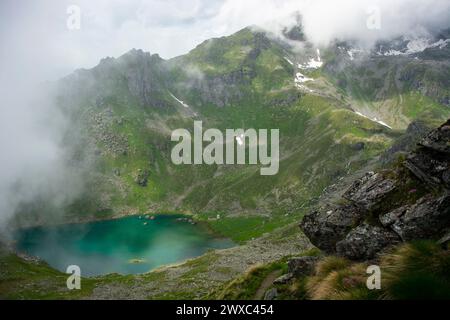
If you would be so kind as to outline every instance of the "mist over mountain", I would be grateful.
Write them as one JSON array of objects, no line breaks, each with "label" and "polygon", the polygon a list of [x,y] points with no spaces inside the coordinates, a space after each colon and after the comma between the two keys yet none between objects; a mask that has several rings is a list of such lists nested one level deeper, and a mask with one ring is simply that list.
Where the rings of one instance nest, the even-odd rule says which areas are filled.
[{"label": "mist over mountain", "polygon": [[[276,3],[269,1],[261,3],[227,1],[223,3],[207,5],[208,14],[194,24],[189,23],[189,15],[198,15],[205,5],[200,1],[190,13],[185,13],[183,28],[198,28],[198,23],[218,25],[227,20],[227,28],[221,31],[225,34],[243,24],[256,26],[228,37],[205,41],[187,55],[168,60],[135,49],[118,58],[103,59],[99,65],[90,71],[80,70],[60,81],[56,89],[47,84],[37,86],[47,72],[62,62],[56,56],[67,40],[84,52],[84,31],[64,31],[54,28],[61,45],[56,46],[53,40],[44,40],[42,50],[34,54],[17,54],[28,42],[24,32],[35,22],[41,30],[52,26],[53,20],[42,21],[43,4],[32,11],[24,7],[15,13],[24,25],[9,20],[2,22],[18,24],[18,37],[3,37],[10,50],[2,54],[3,73],[2,134],[3,164],[2,171],[3,220],[10,218],[22,203],[30,204],[40,198],[51,199],[61,211],[86,191],[86,179],[82,178],[84,171],[100,172],[95,154],[87,150],[94,150],[102,144],[107,153],[128,155],[139,147],[130,150],[129,135],[143,134],[139,146],[150,144],[145,133],[125,132],[114,124],[129,116],[132,109],[116,112],[111,110],[112,105],[128,106],[134,104],[154,109],[163,115],[146,115],[146,129],[161,136],[152,141],[159,147],[144,157],[157,158],[164,155],[164,136],[176,128],[169,121],[183,122],[182,118],[214,119],[211,124],[222,126],[240,125],[259,126],[263,124],[282,125],[269,115],[256,119],[228,110],[224,112],[214,108],[228,106],[240,107],[258,106],[267,108],[266,92],[281,90],[286,93],[268,95],[275,105],[292,105],[307,91],[316,99],[325,99],[336,103],[388,128],[403,128],[417,116],[406,110],[399,116],[384,102],[400,93],[415,90],[439,104],[448,105],[448,61],[442,53],[448,50],[448,38],[443,28],[448,5],[445,1],[436,1],[425,4],[401,1],[387,7],[387,2],[381,1],[374,6],[350,0],[338,8],[325,3],[290,2]],[[139,7],[132,3],[93,7],[82,3],[79,8],[88,8],[89,15],[99,15],[94,19],[83,16],[90,37],[102,19],[113,19],[117,23],[102,25],[110,28],[109,34],[103,31],[98,36],[121,32],[124,27],[119,17],[108,16],[117,5],[131,12]],[[394,84],[400,92],[391,92],[390,85],[379,83],[384,76],[378,66],[382,60],[390,66],[385,72],[397,72],[398,78]],[[213,203],[193,200],[191,209],[221,206],[228,202],[211,195]],[[164,176],[159,163],[152,171],[146,164],[134,169],[142,171],[146,179]],[[244,209],[240,203],[237,210],[267,210],[263,195],[258,191],[252,201],[261,204]],[[373,80],[369,75],[354,86],[351,79],[361,76],[361,68],[378,73]],[[112,191],[98,194],[102,204],[94,210],[111,210],[107,200]],[[379,29],[368,29],[367,18],[379,13]],[[155,27],[146,25],[145,8],[139,6],[140,28]],[[317,81],[307,75],[324,63],[323,72]],[[75,114],[83,104],[80,114],[101,117],[97,124]],[[176,10],[171,23],[161,24],[161,29],[176,26]],[[152,200],[147,205],[161,207],[160,201],[148,194]],[[184,101],[188,107],[180,113],[178,101]],[[85,161],[74,165],[74,152]],[[169,46],[165,49],[176,54],[178,49]],[[11,5],[7,2],[2,4],[5,9],[11,9]],[[173,5],[161,6],[162,13]],[[131,176],[141,175],[136,171],[130,172]],[[270,18],[260,12],[271,12]],[[61,5],[50,9],[54,13]],[[428,15],[418,15],[425,9]],[[59,24],[65,16],[58,16]],[[84,108],[91,104],[95,109]],[[421,73],[426,64],[426,74]],[[295,37],[294,29],[300,34]],[[67,143],[68,135],[72,141]]]},{"label": "mist over mountain", "polygon": [[[283,299],[321,296],[336,297],[320,287],[335,288],[321,277],[320,267],[328,262],[326,254],[334,254],[339,275],[358,273],[362,267],[349,261],[377,259],[384,249],[402,244],[396,256],[415,260],[424,251],[437,261],[433,266],[445,265],[443,244],[419,245],[402,242],[448,237],[448,139],[450,111],[450,2],[441,0],[347,1],[252,0],[88,1],[5,1],[0,2],[0,71],[0,268],[0,297],[70,297],[60,286],[66,261],[71,259],[68,248],[87,259],[101,247],[105,250],[92,266],[94,270],[104,261],[102,255],[114,252],[101,223],[106,223],[111,233],[118,235],[122,256],[110,259],[124,270],[132,270],[134,264],[146,269],[145,247],[156,241],[150,265],[162,269],[137,276],[107,276],[85,280],[89,284],[75,295],[82,298],[212,298],[262,299],[276,296],[273,289],[279,290]],[[172,162],[172,131],[183,128],[193,135],[195,121],[206,129],[279,129],[279,173],[269,176],[260,175],[262,165],[219,164],[177,165]],[[37,238],[34,255],[50,255],[58,247],[58,272],[40,260],[15,253],[19,239],[24,248]],[[167,268],[171,246],[182,257],[193,259]],[[53,243],[57,234],[69,235],[74,244]],[[161,216],[167,218],[167,230],[158,234]],[[228,249],[222,251],[211,234],[221,238]],[[350,290],[347,295],[366,294],[365,287]],[[205,247],[191,249],[187,243],[204,241]],[[149,226],[154,227],[155,239],[146,238]],[[389,256],[379,261],[387,266],[396,257]],[[444,272],[434,270],[430,272],[446,279]],[[79,27],[71,28],[69,22],[78,19]],[[100,246],[90,231],[99,232]],[[192,249],[199,257],[183,254]],[[73,238],[72,223],[79,225]],[[303,218],[303,232],[297,226]],[[236,137],[237,144],[247,140]],[[193,240],[183,241],[181,235]]]},{"label": "mist over mountain", "polygon": [[[185,55],[166,60],[157,55],[134,49],[118,58],[105,58],[94,69],[81,69],[47,87],[53,91],[43,103],[34,105],[35,111],[41,108],[42,122],[51,124],[41,128],[31,127],[20,132],[25,135],[43,134],[53,153],[43,148],[27,157],[27,161],[36,155],[36,165],[29,167],[37,173],[18,170],[5,188],[9,191],[15,182],[30,192],[19,192],[24,199],[14,200],[6,212],[9,218],[18,207],[27,221],[39,221],[48,217],[34,215],[44,207],[35,204],[51,197],[57,205],[56,210],[77,220],[82,216],[105,216],[155,210],[203,211],[216,210],[273,219],[278,211],[286,214],[298,212],[301,203],[315,198],[334,181],[368,164],[372,158],[380,154],[411,121],[422,118],[437,124],[448,116],[448,39],[444,30],[418,38],[399,37],[373,45],[371,49],[363,48],[354,40],[334,42],[320,50],[306,39],[288,40],[261,29],[252,27],[244,29],[231,36],[207,40]],[[189,129],[193,120],[203,120],[208,127],[229,128],[256,128],[275,127],[281,130],[281,173],[272,179],[258,177],[257,168],[217,166],[177,167],[170,162],[170,132],[180,127]],[[293,28],[304,29],[301,18]],[[317,121],[326,123],[328,128],[316,126]],[[306,150],[317,150],[313,159]],[[53,187],[40,184],[41,179]],[[40,160],[39,155],[53,158]],[[287,221],[296,218],[287,214]],[[285,35],[292,30],[285,27]]]}]

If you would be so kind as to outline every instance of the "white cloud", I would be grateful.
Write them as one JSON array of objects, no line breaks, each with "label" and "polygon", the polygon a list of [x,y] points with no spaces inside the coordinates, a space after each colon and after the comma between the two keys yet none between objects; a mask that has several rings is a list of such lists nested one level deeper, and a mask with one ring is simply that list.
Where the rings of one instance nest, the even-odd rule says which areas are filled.
[{"label": "white cloud", "polygon": [[[306,34],[316,43],[323,44],[336,37],[351,37],[368,40],[389,36],[405,32],[419,24],[431,26],[448,24],[450,5],[448,0],[308,0],[178,0],[57,0],[25,1],[20,3],[10,0],[3,0],[1,6],[2,41],[10,50],[7,61],[13,58],[28,70],[32,64],[45,78],[55,78],[80,67],[92,67],[104,56],[118,56],[134,47],[155,53],[167,58],[186,53],[205,39],[230,34],[249,25],[259,25],[274,31],[279,30],[282,25],[289,25],[295,22],[292,16],[292,12],[299,11],[303,14]],[[69,4],[79,5],[82,13],[81,31],[70,31],[66,29],[67,8]],[[381,30],[370,30],[366,28],[367,9],[374,6],[380,7],[381,16]]]}]

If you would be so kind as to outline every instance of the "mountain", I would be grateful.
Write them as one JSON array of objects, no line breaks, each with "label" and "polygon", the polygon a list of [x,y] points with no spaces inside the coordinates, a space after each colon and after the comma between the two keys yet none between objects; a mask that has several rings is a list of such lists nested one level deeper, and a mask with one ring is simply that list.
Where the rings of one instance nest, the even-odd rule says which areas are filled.
[{"label": "mountain", "polygon": [[325,71],[333,79],[335,84],[344,92],[344,97],[348,97],[348,103],[357,111],[386,122],[392,127],[404,129],[412,119],[425,118],[435,118],[440,114],[445,113],[449,103],[449,56],[448,38],[439,38],[444,36],[444,33],[435,36],[438,38],[427,37],[410,39],[395,39],[390,42],[383,42],[377,43],[375,49],[367,50],[349,45],[345,43],[336,43],[334,52],[337,57],[325,67]]},{"label": "mountain", "polygon": [[[93,167],[85,175],[85,192],[68,208],[66,220],[76,221],[126,215],[134,213],[171,212],[194,213],[199,220],[207,220],[218,231],[232,236],[231,228],[236,225],[243,227],[239,240],[246,240],[297,220],[328,186],[369,165],[398,138],[409,123],[418,118],[434,126],[450,116],[448,82],[449,66],[447,40],[440,40],[412,53],[391,54],[387,49],[367,51],[356,49],[348,43],[336,42],[325,48],[315,48],[301,36],[287,41],[254,27],[244,29],[230,36],[205,41],[185,55],[168,60],[134,49],[118,58],[105,58],[94,69],[77,71],[56,83],[57,102],[73,122],[67,140],[78,131],[79,140],[72,147],[75,160],[93,162]],[[192,131],[194,120],[202,120],[204,128],[231,128],[280,129],[280,172],[274,176],[260,176],[258,165],[218,165],[175,166],[170,159],[171,147],[170,134],[174,129],[185,128]],[[27,221],[46,220],[40,217],[29,218],[32,207],[25,216]],[[297,28],[284,34],[295,34],[302,30]],[[218,213],[222,215],[221,221],[214,219]],[[389,45],[398,45],[395,38]]]},{"label": "mountain", "polygon": [[[23,204],[15,218],[15,226],[39,225],[57,222],[74,222],[113,218],[132,214],[175,213],[191,214],[193,219],[205,223],[215,231],[240,243],[234,248],[210,252],[177,266],[168,266],[141,276],[109,276],[87,279],[79,297],[104,298],[128,296],[131,286],[135,298],[197,298],[227,296],[227,288],[236,293],[236,286],[284,270],[289,257],[298,254],[316,256],[318,251],[298,229],[297,222],[315,207],[342,204],[341,192],[365,172],[379,170],[381,165],[396,163],[399,154],[406,154],[428,130],[441,124],[450,117],[448,76],[450,72],[448,29],[421,39],[405,37],[383,41],[370,50],[351,40],[334,42],[318,49],[306,39],[300,25],[291,30],[285,30],[283,38],[254,27],[244,29],[230,36],[207,40],[185,55],[166,60],[157,55],[134,49],[117,58],[105,58],[94,69],[78,70],[52,85],[56,103],[71,121],[64,139],[72,163],[84,180],[84,192],[66,208],[53,208],[44,200]],[[277,176],[261,176],[259,165],[174,165],[171,160],[171,132],[183,127],[192,133],[194,121],[202,121],[204,128],[280,129],[280,167]],[[58,293],[59,280],[65,275],[48,267],[45,263],[18,256],[0,247],[0,263],[4,271],[2,293],[6,296],[64,297],[64,293]],[[46,282],[49,294],[31,284],[22,290],[15,287],[28,281]],[[314,237],[312,232],[306,232],[319,249],[330,237]],[[330,253],[343,234],[331,231]],[[262,265],[247,273],[248,266]],[[192,291],[192,282],[196,282],[196,292]],[[355,226],[350,223],[345,233]],[[365,179],[378,181],[377,176]]]}]

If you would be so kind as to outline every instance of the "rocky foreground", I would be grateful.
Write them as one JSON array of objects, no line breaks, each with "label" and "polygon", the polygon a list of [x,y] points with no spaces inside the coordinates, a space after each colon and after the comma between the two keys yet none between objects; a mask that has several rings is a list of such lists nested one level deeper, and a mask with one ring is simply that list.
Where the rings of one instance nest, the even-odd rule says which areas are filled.
[{"label": "rocky foreground", "polygon": [[354,260],[364,260],[371,259],[388,247],[399,243],[422,239],[435,239],[442,243],[450,241],[450,119],[445,124],[432,131],[419,142],[417,149],[409,154],[391,169],[378,172],[370,172],[354,182],[343,194],[339,204],[325,206],[307,214],[302,221],[300,227],[313,244],[326,253],[339,255]]},{"label": "rocky foreground", "polygon": [[[333,186],[331,193],[325,194],[317,208],[305,215],[300,224],[300,228],[313,245],[321,251],[305,252],[301,255],[290,259],[264,295],[265,299],[439,299],[450,297],[450,275],[448,271],[450,260],[450,119],[438,128],[428,133],[414,132],[418,142],[414,151],[406,152],[414,138],[403,139],[387,151],[382,163],[390,168],[366,173],[355,181]],[[246,290],[246,283],[251,283],[259,273],[253,271],[223,290],[222,296],[242,297]],[[371,290],[366,286],[368,265],[378,265],[382,273],[380,290]],[[394,154],[398,156],[397,161],[393,162]],[[415,124],[410,130],[417,129]]]}]

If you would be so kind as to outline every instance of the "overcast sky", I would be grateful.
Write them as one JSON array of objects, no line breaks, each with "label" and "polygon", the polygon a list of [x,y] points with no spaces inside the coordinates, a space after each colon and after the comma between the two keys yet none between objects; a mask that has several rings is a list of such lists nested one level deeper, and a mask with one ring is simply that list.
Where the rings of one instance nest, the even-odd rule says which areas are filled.
[{"label": "overcast sky", "polygon": [[[304,14],[306,31],[311,38],[318,42],[325,42],[336,36],[355,36],[366,37],[387,35],[408,30],[418,24],[432,24],[436,25],[448,23],[450,12],[450,1],[445,0],[251,0],[51,0],[0,0],[0,32],[2,44],[1,61],[10,72],[9,77],[13,76],[54,79],[70,72],[77,68],[94,66],[102,58],[106,56],[116,57],[133,48],[139,48],[152,53],[158,53],[164,58],[170,58],[187,52],[205,39],[230,34],[244,27],[254,24],[272,28],[277,21],[281,23],[289,23],[293,20],[286,18],[297,9]],[[81,30],[71,30],[67,29],[67,8],[71,5],[77,5],[81,11]],[[367,30],[366,23],[368,13],[375,5],[381,12],[381,29],[376,31]]]}]

